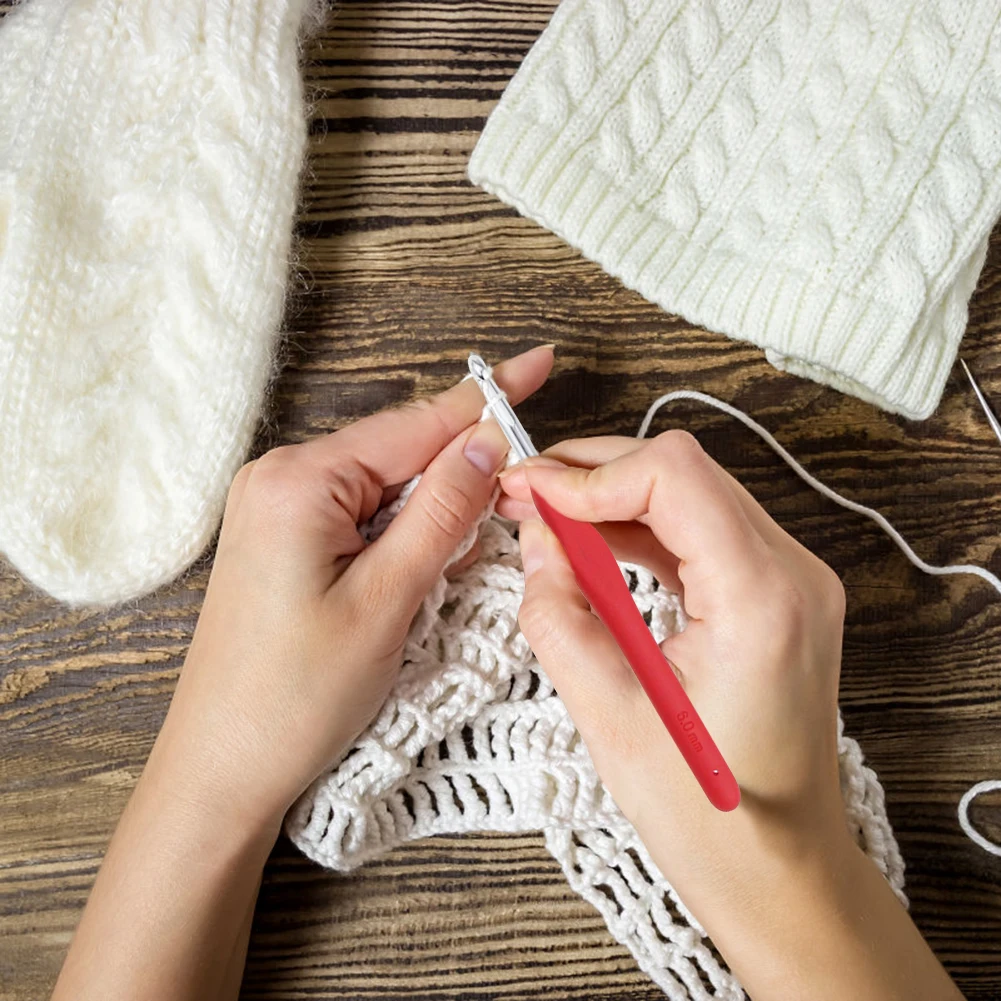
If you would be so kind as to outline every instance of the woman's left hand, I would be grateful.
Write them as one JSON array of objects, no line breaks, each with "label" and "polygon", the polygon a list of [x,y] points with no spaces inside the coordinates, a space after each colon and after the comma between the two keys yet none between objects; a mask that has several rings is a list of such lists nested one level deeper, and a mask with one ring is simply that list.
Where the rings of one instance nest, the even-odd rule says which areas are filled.
[{"label": "woman's left hand", "polygon": [[[413,615],[490,498],[507,451],[505,438],[493,420],[476,425],[484,401],[474,382],[467,380],[434,398],[375,415],[328,436],[272,451],[241,469],[231,488],[204,606],[169,712],[150,763],[164,765],[196,807],[237,809],[239,823],[276,829],[289,805],[316,776],[339,757],[379,710],[399,670],[403,646]],[[516,404],[544,383],[554,362],[551,348],[537,348],[496,367],[496,378]],[[408,503],[380,538],[367,546],[357,530],[398,487],[418,473],[424,474]]]}]

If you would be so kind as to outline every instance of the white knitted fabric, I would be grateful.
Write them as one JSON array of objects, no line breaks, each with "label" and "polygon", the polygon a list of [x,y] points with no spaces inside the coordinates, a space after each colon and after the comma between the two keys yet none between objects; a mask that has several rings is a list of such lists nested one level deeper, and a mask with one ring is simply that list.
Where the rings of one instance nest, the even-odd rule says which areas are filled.
[{"label": "white knitted fabric", "polygon": [[0,549],[34,583],[65,601],[106,604],[134,597],[172,578],[203,550],[217,526],[229,484],[242,461],[260,414],[282,310],[297,186],[306,135],[296,36],[308,0],[26,0],[0,21]]},{"label": "white knitted fabric", "polygon": [[[571,887],[600,911],[612,935],[630,950],[640,966],[673,1001],[744,998],[740,985],[713,952],[704,933],[658,870],[637,835],[600,782],[576,727],[516,625],[524,584],[513,524],[490,516],[465,541],[456,556],[469,550],[478,532],[483,554],[473,566],[451,580],[442,577],[419,611],[406,643],[402,672],[383,709],[345,758],[307,790],[286,819],[287,834],[306,855],[326,866],[346,872],[408,841],[436,834],[483,831],[543,831],[548,849],[560,864]],[[848,826],[903,902],[903,863],[886,815],[883,791],[855,741],[843,735],[839,721],[840,773]],[[645,568],[622,564],[636,601],[659,641],[685,624],[678,596],[665,592]],[[374,519],[367,537],[377,537],[406,500],[408,492]]]},{"label": "white knitted fabric", "polygon": [[910,418],[925,418],[935,410],[966,324],[968,302],[984,260],[989,232],[1001,206],[1001,6],[990,0],[564,0],[490,118],[469,165],[470,178],[560,235],[625,283],[672,313],[763,347],[773,365],[852,393]]}]

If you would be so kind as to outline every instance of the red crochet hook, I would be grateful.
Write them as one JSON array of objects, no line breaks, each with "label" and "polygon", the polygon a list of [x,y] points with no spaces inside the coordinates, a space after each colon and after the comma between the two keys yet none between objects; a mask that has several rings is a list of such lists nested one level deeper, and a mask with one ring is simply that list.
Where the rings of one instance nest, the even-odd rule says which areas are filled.
[{"label": "red crochet hook", "polygon": [[[615,558],[602,536],[592,524],[578,522],[564,515],[533,491],[533,500],[541,518],[556,535],[566,553],[580,589],[621,650],[710,802],[719,810],[732,811],[740,802],[740,788],[714,741],[639,612]],[[538,453],[503,392],[492,378],[491,370],[479,355],[469,356],[469,371],[482,391],[489,410],[503,430],[518,461]]]}]

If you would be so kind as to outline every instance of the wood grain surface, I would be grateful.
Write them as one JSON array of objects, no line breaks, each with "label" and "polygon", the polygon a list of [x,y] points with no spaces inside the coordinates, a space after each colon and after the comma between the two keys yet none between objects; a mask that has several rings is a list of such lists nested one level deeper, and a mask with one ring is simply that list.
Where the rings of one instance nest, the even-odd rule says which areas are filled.
[{"label": "wood grain surface", "polygon": [[[554,0],[345,0],[305,53],[312,106],[312,148],[298,228],[300,268],[289,310],[286,360],[259,446],[305,439],[458,379],[471,347],[493,360],[548,340],[558,344],[555,378],[522,412],[541,445],[571,434],[633,433],[649,402],[670,387],[693,387],[721,396],[758,418],[811,470],[835,488],[886,513],[930,562],[974,561],[1000,571],[1001,453],[957,367],[934,418],[912,424],[851,398],[773,370],[756,349],[689,326],[644,301],[540,228],[468,183],[464,166],[487,115],[552,12]],[[955,818],[959,796],[974,780],[1001,775],[1001,600],[974,578],[935,579],[916,572],[876,526],[817,497],[747,430],[717,413],[680,403],[658,418],[655,429],[684,425],[759,498],[780,523],[839,570],[849,593],[841,702],[847,724],[880,776],[908,870],[907,889],[916,921],[970,1000],[1001,999],[1001,864],[964,839]],[[163,718],[203,598],[209,556],[175,585],[128,607],[105,612],[70,610],[31,589],[8,567],[0,568],[0,999],[31,1001],[47,996],[112,830]],[[243,995],[247,999],[661,998],[593,910],[571,893],[538,835],[443,838],[408,846],[346,878],[326,873],[280,842],[265,873]],[[962,352],[1001,404],[1001,234],[995,233]],[[974,818],[997,839],[1001,831],[998,798],[977,807]]]}]

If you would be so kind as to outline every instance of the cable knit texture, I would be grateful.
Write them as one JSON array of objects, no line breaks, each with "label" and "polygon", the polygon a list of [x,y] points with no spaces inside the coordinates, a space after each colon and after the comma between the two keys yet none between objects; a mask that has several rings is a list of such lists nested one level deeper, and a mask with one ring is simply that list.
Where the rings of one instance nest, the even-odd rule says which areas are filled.
[{"label": "cable knit texture", "polygon": [[306,139],[297,39],[307,0],[27,0],[0,21],[0,487],[0,548],[32,582],[67,602],[105,604],[136,597],[173,577],[203,551],[220,519],[229,482],[242,462],[260,414],[282,312],[298,176]]},{"label": "cable knit texture", "polygon": [[[640,966],[673,1001],[736,1001],[745,997],[735,978],[720,962],[699,925],[659,871],[637,835],[601,783],[576,728],[516,624],[524,583],[513,524],[490,516],[465,539],[456,556],[466,553],[479,535],[482,555],[472,567],[452,579],[440,578],[419,611],[406,642],[402,672],[383,709],[342,761],[312,785],[286,818],[287,833],[303,852],[325,866],[346,872],[408,841],[437,834],[482,831],[540,831],[572,888],[600,911],[612,935],[630,950]],[[864,764],[858,743],[843,734],[839,719],[839,762],[848,827],[903,902],[904,866],[885,810],[883,791],[874,772]],[[638,606],[659,642],[685,624],[679,597],[665,591],[645,568],[621,565]],[[408,490],[365,529],[368,540],[377,537],[406,501]]]},{"label": "cable knit texture", "polygon": [[614,275],[670,312],[762,347],[775,366],[815,379],[912,418],[928,417],[936,407],[967,321],[967,304],[986,256],[987,237],[1001,207],[1001,15],[996,0],[564,0],[494,111],[469,165],[470,178],[565,238]]}]

